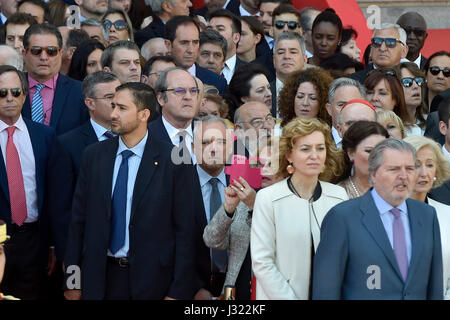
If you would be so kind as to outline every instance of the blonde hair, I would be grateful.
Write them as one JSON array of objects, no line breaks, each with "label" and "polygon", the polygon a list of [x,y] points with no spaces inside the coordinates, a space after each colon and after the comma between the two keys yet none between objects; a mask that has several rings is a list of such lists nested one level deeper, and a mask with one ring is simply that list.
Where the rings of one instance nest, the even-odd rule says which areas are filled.
[{"label": "blonde hair", "polygon": [[403,122],[399,116],[397,114],[390,110],[382,109],[378,109],[377,111],[376,109],[377,118],[377,122],[383,126],[384,127],[390,122],[394,122],[399,128],[401,132],[402,138],[402,140],[406,136]]},{"label": "blonde hair", "polygon": [[289,164],[286,155],[292,151],[296,141],[300,137],[306,136],[316,131],[320,131],[324,135],[326,150],[326,157],[324,169],[319,176],[319,180],[329,182],[337,182],[338,177],[343,174],[343,156],[342,151],[338,150],[332,138],[330,127],[323,121],[315,118],[311,119],[297,118],[293,119],[283,127],[282,137],[280,137],[279,148],[279,166],[277,175],[284,178],[288,176],[289,174],[286,169]]},{"label": "blonde hair", "polygon": [[436,173],[435,175],[436,179],[433,184],[433,188],[439,187],[446,181],[450,179],[450,164],[447,159],[444,155],[442,151],[441,147],[438,143],[431,139],[423,136],[412,135],[405,138],[404,137],[404,141],[409,143],[415,148],[418,153],[422,149],[427,147],[432,151],[436,158]]}]

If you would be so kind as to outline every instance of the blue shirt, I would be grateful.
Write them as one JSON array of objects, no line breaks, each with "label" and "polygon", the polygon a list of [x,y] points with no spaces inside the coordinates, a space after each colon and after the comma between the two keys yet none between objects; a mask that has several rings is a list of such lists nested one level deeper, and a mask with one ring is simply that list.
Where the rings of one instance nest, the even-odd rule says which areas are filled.
[{"label": "blue shirt", "polygon": [[115,184],[120,166],[122,161],[122,157],[121,152],[125,150],[131,150],[134,154],[128,158],[128,175],[127,192],[126,215],[126,228],[125,243],[123,247],[113,255],[108,249],[108,255],[116,257],[126,257],[129,249],[129,226],[131,211],[134,188],[136,178],[138,171],[142,158],[147,140],[148,136],[148,130],[144,137],[137,145],[132,148],[128,148],[123,142],[121,137],[119,137],[119,144],[117,152],[114,166],[112,186],[111,195],[111,200],[114,190]]},{"label": "blue shirt", "polygon": [[90,117],[90,122],[98,139],[98,141],[103,141],[109,139],[103,134],[108,131],[110,131],[97,123],[91,118]]},{"label": "blue shirt", "polygon": [[[385,201],[375,190],[374,187],[371,192],[373,198],[376,206],[379,212],[383,225],[385,229],[390,242],[392,249],[393,247],[393,229],[394,215],[388,210],[395,208]],[[410,263],[411,257],[411,247],[412,249],[411,240],[411,236],[410,227],[406,202],[404,202],[397,207],[401,212],[400,217],[402,221],[405,232],[406,247],[407,251],[408,263]]]},{"label": "blue shirt", "polygon": [[[205,207],[206,218],[208,223],[210,222],[210,199],[212,190],[212,186],[209,182],[213,177],[206,172],[198,165],[196,166],[199,178],[202,194],[204,207]],[[226,187],[226,178],[224,168],[221,173],[216,177],[221,182],[217,184],[221,198],[223,204],[225,198],[224,191]]]}]

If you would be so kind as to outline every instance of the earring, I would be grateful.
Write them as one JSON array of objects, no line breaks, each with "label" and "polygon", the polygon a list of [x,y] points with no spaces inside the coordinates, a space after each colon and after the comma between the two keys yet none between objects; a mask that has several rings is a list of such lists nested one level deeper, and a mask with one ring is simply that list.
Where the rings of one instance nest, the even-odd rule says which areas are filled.
[{"label": "earring", "polygon": [[291,175],[293,174],[295,170],[293,166],[292,167],[292,163],[289,163],[289,164],[286,169],[289,174]]},{"label": "earring", "polygon": [[433,177],[433,181],[436,181],[438,179],[435,177]]},{"label": "earring", "polygon": [[349,161],[353,164],[352,165],[350,175],[353,176],[354,176],[355,171],[354,166],[354,160],[353,159]]}]

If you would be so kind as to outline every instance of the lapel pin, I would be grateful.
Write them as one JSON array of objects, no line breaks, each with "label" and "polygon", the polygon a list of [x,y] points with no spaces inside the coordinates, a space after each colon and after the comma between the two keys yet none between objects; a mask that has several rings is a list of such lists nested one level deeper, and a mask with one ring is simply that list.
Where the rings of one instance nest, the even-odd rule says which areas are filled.
[{"label": "lapel pin", "polygon": [[157,166],[158,164],[157,160],[156,162],[155,160],[154,165]]}]

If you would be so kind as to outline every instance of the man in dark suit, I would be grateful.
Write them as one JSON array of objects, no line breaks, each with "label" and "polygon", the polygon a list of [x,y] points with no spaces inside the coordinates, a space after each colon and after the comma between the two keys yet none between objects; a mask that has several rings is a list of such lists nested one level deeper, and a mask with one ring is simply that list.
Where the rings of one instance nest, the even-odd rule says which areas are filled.
[{"label": "man in dark suit", "polygon": [[443,277],[442,254],[439,226],[435,209],[427,204],[408,198],[415,184],[417,174],[416,169],[415,148],[402,140],[387,139],[376,145],[369,155],[369,173],[373,188],[361,197],[344,202],[331,209],[324,218],[321,229],[321,239],[314,260],[313,299],[369,299],[406,300],[443,299]]},{"label": "man in dark suit", "polygon": [[[405,58],[408,52],[408,47],[406,43],[407,38],[406,33],[401,27],[396,24],[384,23],[379,28],[374,30],[372,37],[371,52],[372,63],[368,64],[365,69],[352,74],[350,78],[357,80],[363,84],[369,72],[377,68],[390,68],[400,63],[402,58]],[[386,44],[386,39],[396,39],[395,45],[393,47]]]},{"label": "man in dark suit", "polygon": [[172,146],[147,133],[148,120],[155,110],[156,100],[152,89],[143,83],[126,83],[118,87],[112,102],[111,126],[112,132],[120,136],[88,147],[84,154],[75,193],[65,261],[66,267],[81,266],[81,290],[76,288],[65,292],[66,297],[70,299],[105,299],[110,300],[145,299],[191,299],[194,295],[194,271],[193,228],[194,212],[192,190],[184,187],[194,178],[184,165],[174,165],[171,155]]},{"label": "man in dark suit", "polygon": [[206,18],[208,17],[208,13],[217,9],[226,9],[238,16],[240,16],[240,12],[239,10],[240,4],[239,0],[229,0],[231,1],[223,0],[218,0],[214,1],[211,1],[206,5],[202,7],[195,11],[195,15],[199,15],[204,17]]},{"label": "man in dark suit", "polygon": [[242,65],[247,63],[238,58],[236,53],[242,27],[240,19],[230,11],[225,9],[218,9],[209,14],[210,19],[209,23],[209,27],[217,31],[226,39],[227,45],[226,59],[221,73],[228,83],[229,84],[236,70]]},{"label": "man in dark suit", "polygon": [[428,35],[427,32],[427,25],[425,20],[422,15],[416,12],[406,12],[398,18],[396,23],[402,27],[405,31],[407,35],[406,43],[408,46],[408,52],[406,57],[409,61],[414,62],[421,70],[427,60],[420,52],[424,45],[426,39]]},{"label": "man in dark suit", "polygon": [[62,38],[60,32],[53,26],[46,24],[36,24],[27,29],[24,35],[23,41],[24,47],[23,52],[24,60],[28,73],[28,83],[30,91],[24,104],[22,111],[22,115],[26,118],[50,126],[55,129],[57,136],[81,125],[90,118],[84,104],[81,92],[81,83],[59,73],[61,65]]},{"label": "man in dark suit", "polygon": [[219,75],[221,75],[225,62],[227,51],[227,41],[220,33],[215,30],[211,29],[206,29],[200,33],[200,41],[199,54],[197,58],[197,62],[199,66],[209,70]]},{"label": "man in dark suit", "polygon": [[55,135],[53,129],[23,118],[21,114],[22,107],[28,93],[26,76],[19,72],[13,66],[0,66],[0,148],[1,152],[0,161],[0,220],[7,222],[7,229],[11,239],[5,249],[7,260],[4,279],[1,284],[1,292],[23,299],[35,299],[43,297],[43,287],[46,277],[45,268],[48,262],[49,252],[48,234],[49,228],[49,218],[46,214],[45,205],[46,190],[45,190],[47,163]]},{"label": "man in dark suit", "polygon": [[63,261],[64,257],[68,227],[70,222],[72,203],[73,196],[81,163],[81,159],[85,148],[90,145],[97,142],[106,140],[113,137],[111,131],[111,101],[114,96],[116,88],[120,85],[120,81],[114,74],[100,71],[87,76],[83,82],[83,96],[90,115],[90,120],[81,126],[66,133],[58,137],[49,160],[51,171],[48,178],[48,187],[49,192],[48,203],[48,212],[54,222],[52,232],[55,249],[56,257],[58,261]]},{"label": "man in dark suit", "polygon": [[191,1],[171,0],[152,0],[148,2],[152,10],[153,14],[153,20],[148,26],[141,30],[136,31],[134,37],[136,44],[141,48],[144,43],[148,40],[152,38],[158,37],[163,38],[165,37],[165,24],[173,17],[178,15],[189,16],[189,9],[192,5]]},{"label": "man in dark suit", "polygon": [[199,66],[195,63],[198,57],[199,45],[199,38],[200,30],[198,26],[192,18],[187,16],[176,16],[167,22],[166,27],[166,37],[167,44],[171,49],[171,54],[175,61],[177,66],[182,68],[189,72],[193,76],[198,77],[203,83],[215,86],[223,97],[227,84],[226,80],[213,72]]}]

